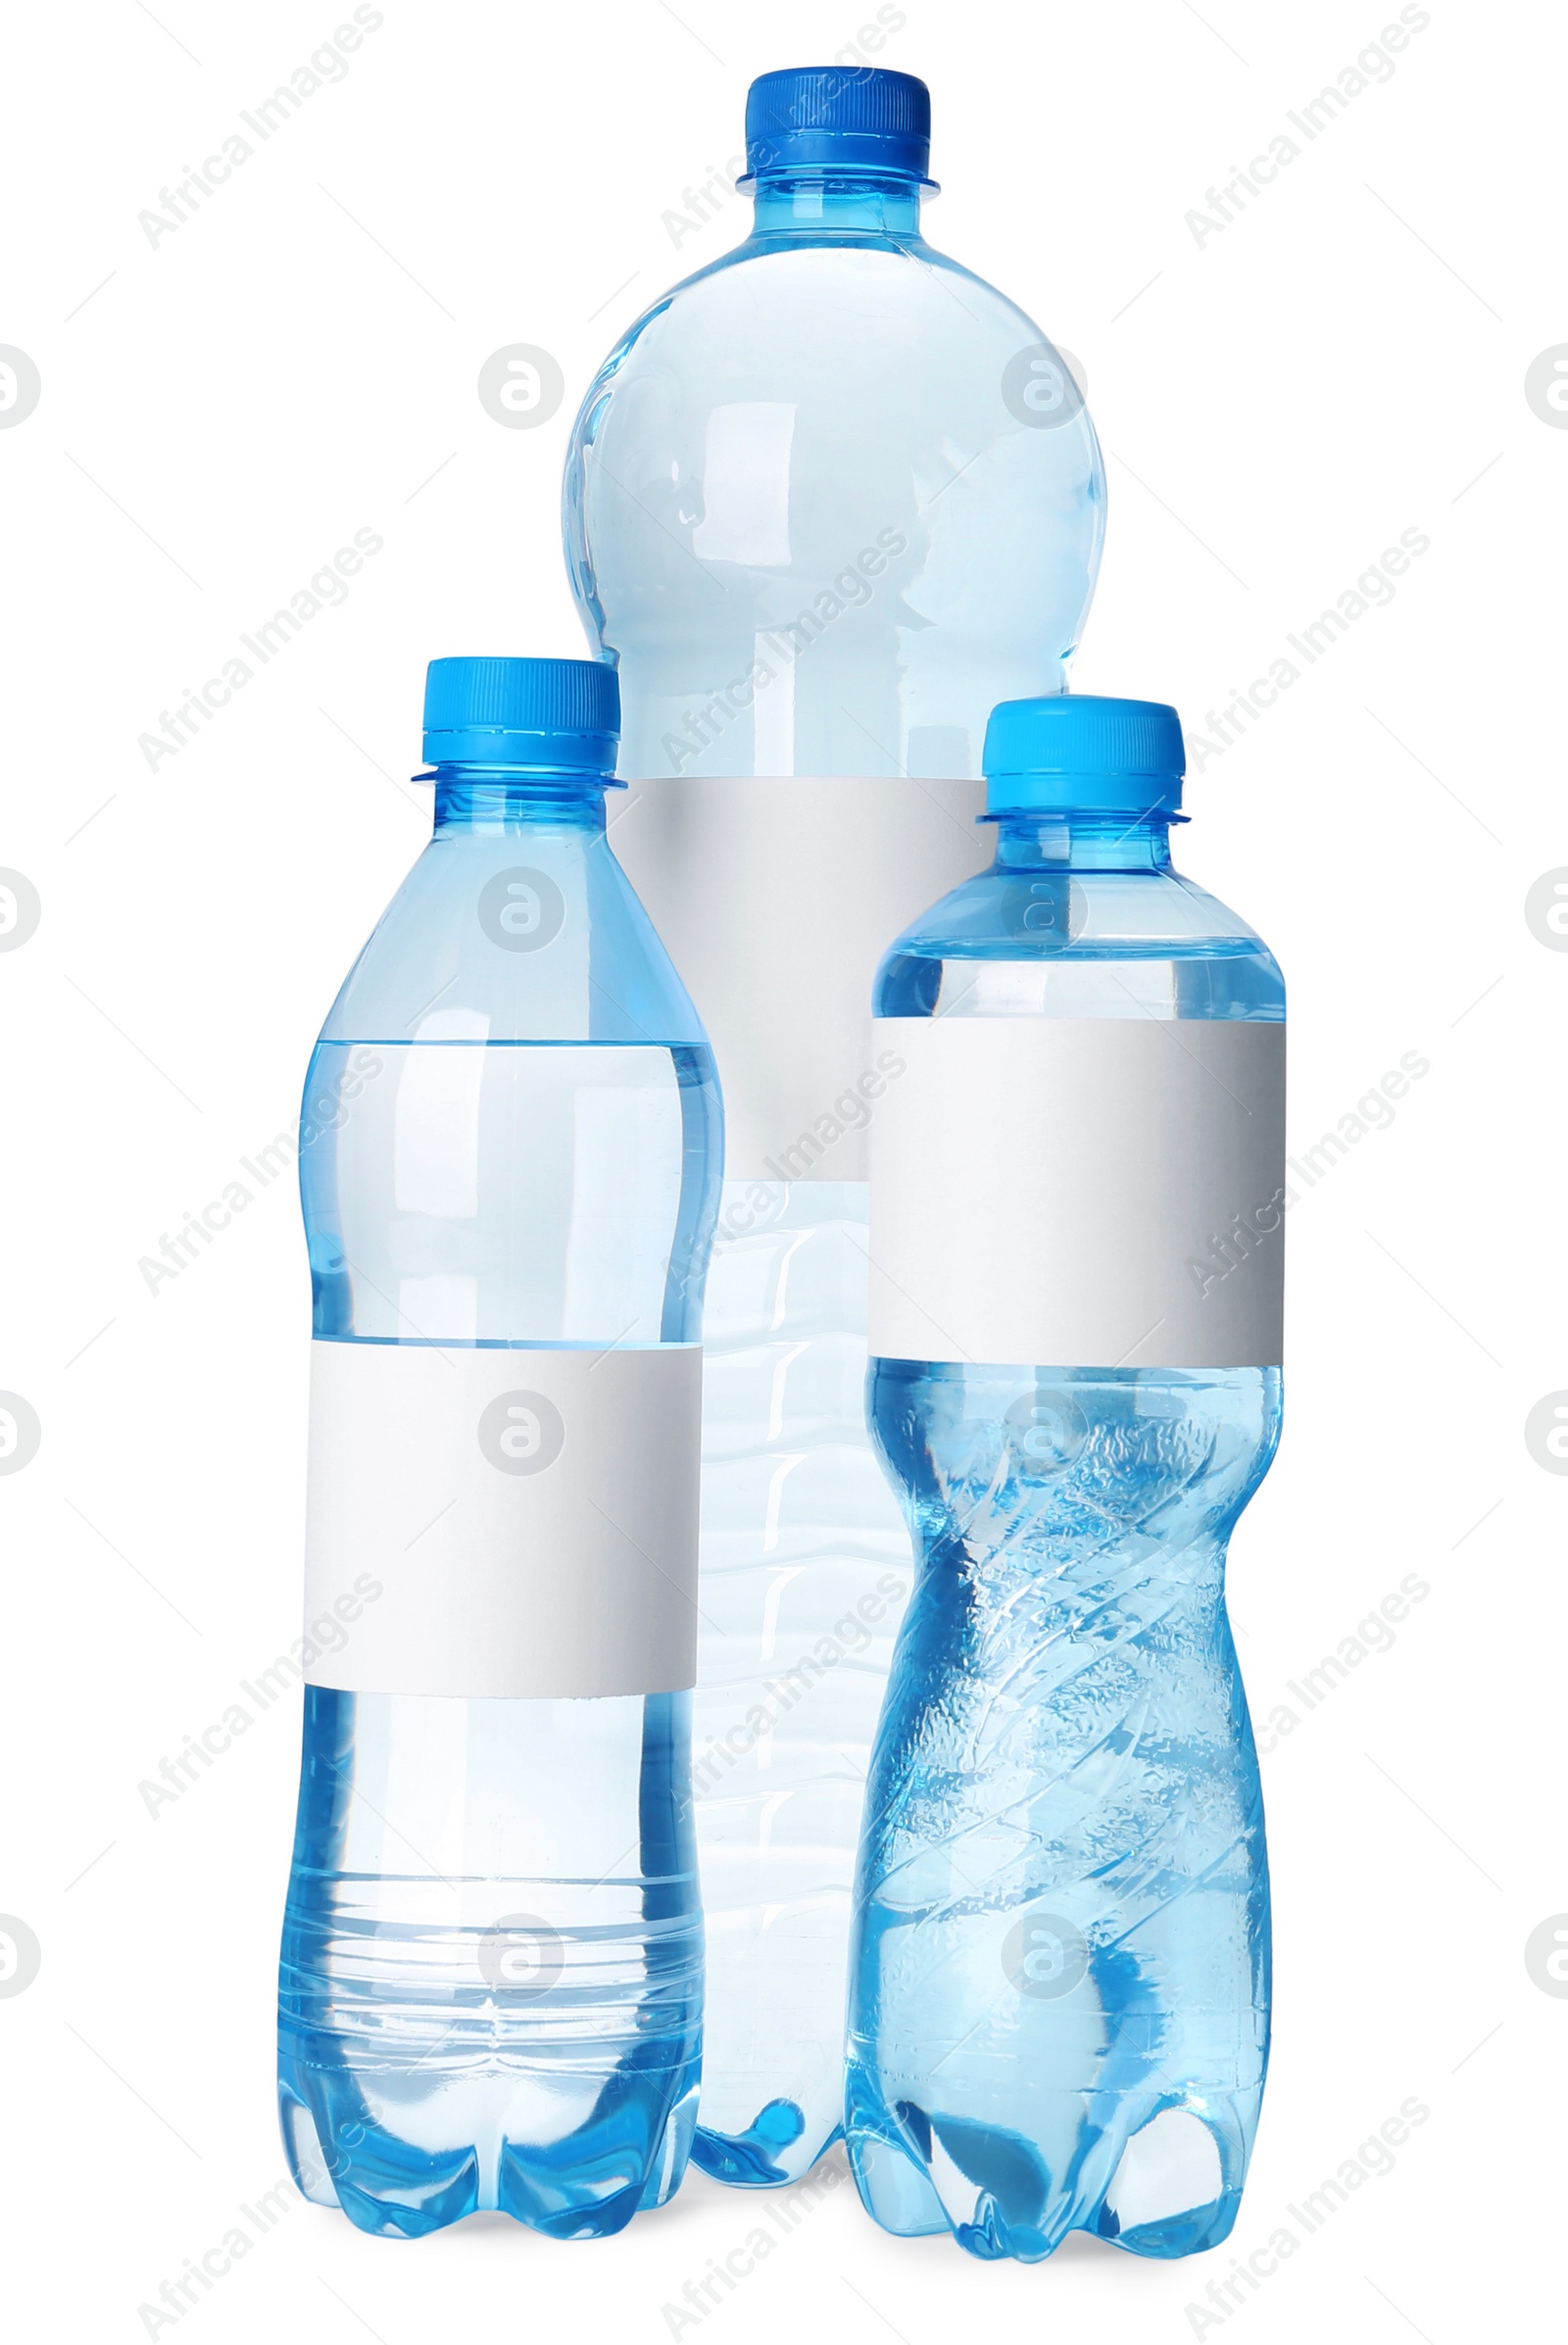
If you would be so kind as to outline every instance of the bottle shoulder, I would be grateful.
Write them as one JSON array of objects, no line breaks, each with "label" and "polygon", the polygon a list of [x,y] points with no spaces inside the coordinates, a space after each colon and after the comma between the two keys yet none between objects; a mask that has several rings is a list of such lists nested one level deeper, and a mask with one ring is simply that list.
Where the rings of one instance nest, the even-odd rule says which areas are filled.
[{"label": "bottle shoulder", "polygon": [[1284,977],[1263,940],[1244,918],[1189,878],[1170,868],[1153,871],[993,867],[954,889],[895,939],[876,975],[876,1008],[884,1016],[1051,1014],[1284,1018]]},{"label": "bottle shoulder", "polygon": [[945,302],[955,313],[948,322],[953,331],[1002,331],[1033,343],[1046,339],[1041,328],[1017,304],[977,273],[922,238],[858,230],[798,238],[775,234],[752,235],[667,289],[633,320],[600,369],[601,375],[616,370],[629,354],[694,329],[710,315],[734,324],[755,317],[760,331],[768,328],[766,313],[799,300],[832,312],[842,303],[858,305],[869,286],[893,302]]},{"label": "bottle shoulder", "polygon": [[571,588],[593,645],[620,667],[623,701],[622,771],[972,774],[990,710],[999,701],[1060,690],[1095,588],[1106,516],[1105,473],[1092,422],[1066,363],[1017,305],[940,254],[879,238],[784,246],[765,236],[741,247],[655,303],[608,357],[573,424],[563,483],[563,524]]},{"label": "bottle shoulder", "polygon": [[[802,409],[816,399],[838,428],[859,386],[876,386],[896,432],[901,418],[932,415],[951,433],[970,401],[1009,431],[1023,427],[1037,466],[1050,455],[1053,468],[1077,456],[1099,465],[1099,451],[1082,399],[1063,366],[1064,405],[1043,411],[1029,380],[1030,362],[1053,348],[1043,328],[1016,303],[962,265],[920,240],[860,233],[838,238],[754,237],[674,286],[641,314],[607,356],[589,387],[572,434],[568,467],[609,431],[614,436],[745,399]],[[621,395],[639,385],[635,402]]]},{"label": "bottle shoulder", "polygon": [[646,913],[603,832],[439,834],[428,843],[389,904],[351,968],[321,1030],[321,1041],[381,1040],[575,1041],[708,1048],[701,1021]]}]

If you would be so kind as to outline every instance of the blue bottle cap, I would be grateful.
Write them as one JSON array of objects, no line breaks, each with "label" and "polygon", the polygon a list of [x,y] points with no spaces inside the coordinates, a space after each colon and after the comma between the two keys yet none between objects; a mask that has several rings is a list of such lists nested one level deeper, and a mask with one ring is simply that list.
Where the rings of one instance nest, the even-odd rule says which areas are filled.
[{"label": "blue bottle cap", "polygon": [[619,737],[619,701],[617,672],[605,662],[562,658],[461,657],[435,660],[428,664],[423,712],[423,755],[428,765],[459,763],[517,768],[568,769],[597,774],[613,773]]},{"label": "blue bottle cap", "polygon": [[930,103],[928,87],[914,75],[873,68],[834,66],[774,71],[752,81],[746,103],[747,174],[794,169],[883,172],[910,177],[929,185]]},{"label": "blue bottle cap", "polygon": [[1001,703],[990,715],[983,751],[988,815],[1019,811],[1085,810],[1139,816],[1178,813],[1186,753],[1177,710],[1165,704],[1084,695],[1064,694]]}]

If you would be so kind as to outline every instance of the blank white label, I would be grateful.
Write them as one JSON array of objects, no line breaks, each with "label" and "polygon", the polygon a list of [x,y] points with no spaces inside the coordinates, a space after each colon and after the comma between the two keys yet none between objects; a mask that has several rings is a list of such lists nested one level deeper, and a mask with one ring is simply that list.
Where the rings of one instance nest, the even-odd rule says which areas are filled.
[{"label": "blank white label", "polygon": [[352,1691],[461,1696],[586,1696],[658,1693],[694,1685],[701,1355],[697,1345],[595,1348],[465,1347],[318,1341],[313,1347],[306,1577],[306,1630],[318,1657],[305,1669],[308,1682]]},{"label": "blank white label", "polygon": [[879,1106],[870,1134],[870,1351],[886,1357],[976,1363],[1195,1368],[1278,1364],[1282,1351],[1285,1031],[1277,1022],[950,1016],[874,1022],[907,1064]]},{"label": "blank white label", "polygon": [[866,1132],[881,1083],[869,1014],[875,971],[892,939],[938,899],[984,865],[995,850],[992,831],[976,822],[985,795],[981,781],[857,777],[723,778],[682,775],[633,782],[612,819],[611,841],[699,1010],[713,1049],[724,1101],[726,1178],[735,1181],[857,1183],[866,1178]]}]

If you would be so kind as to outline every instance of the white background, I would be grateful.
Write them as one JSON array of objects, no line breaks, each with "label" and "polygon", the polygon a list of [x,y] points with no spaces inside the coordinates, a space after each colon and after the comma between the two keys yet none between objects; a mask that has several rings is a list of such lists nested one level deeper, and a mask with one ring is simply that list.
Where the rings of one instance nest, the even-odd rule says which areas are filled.
[{"label": "white background", "polygon": [[[41,370],[37,412],[0,435],[7,765],[1,858],[41,892],[38,934],[0,959],[8,1134],[0,1382],[39,1411],[42,1448],[0,1488],[4,1532],[4,1910],[42,1942],[36,1983],[3,2000],[7,2327],[28,2337],[140,2338],[139,2309],[283,2173],[272,2112],[272,1990],[297,1767],[298,1699],[277,1706],[156,1821],[136,1789],[297,1633],[309,1291],[291,1180],[282,1176],[181,1276],[150,1295],[136,1264],[293,1116],[310,1043],[338,981],[429,824],[414,771],[423,662],[439,653],[582,650],[558,553],[558,477],[573,406],[600,356],[647,299],[740,234],[743,203],[675,249],[662,215],[735,152],[751,74],[842,54],[859,23],[850,1],[607,0],[593,9],[392,1],[355,58],[184,224],[151,244],[136,218],[318,47],[339,20],[329,0],[240,11],[195,0],[93,0],[14,18],[8,38],[1,333]],[[1526,403],[1526,368],[1568,334],[1560,236],[1563,24],[1544,8],[1447,5],[1243,214],[1200,242],[1185,218],[1397,17],[1375,1],[909,4],[878,61],[924,74],[935,100],[933,239],[1004,287],[1084,364],[1110,474],[1109,544],[1077,684],[1176,701],[1194,732],[1409,527],[1431,550],[1190,789],[1181,863],[1256,922],[1293,987],[1293,1147],[1309,1146],[1409,1050],[1431,1070],[1292,1214],[1288,1436],[1234,1545],[1234,1610],[1257,1722],[1409,1572],[1431,1594],[1264,1759],[1279,1940],[1275,2058],[1250,2187],[1230,2249],[1166,2268],[1078,2240],[1032,2271],[881,2236],[843,2186],[697,2324],[704,2344],[808,2335],[942,2345],[979,2318],[1032,2337],[1464,2340],[1497,2332],[1561,2222],[1560,2123],[1567,2004],[1531,1981],[1525,1940],[1568,1902],[1561,1830],[1541,1812],[1560,1758],[1563,1481],[1526,1452],[1525,1414],[1568,1381],[1558,1191],[1564,955],[1530,933],[1526,891],[1567,860],[1558,656],[1568,437]],[[605,2245],[554,2246],[493,2217],[404,2246],[299,2204],[176,2326],[180,2339],[665,2338],[664,2307],[761,2222],[759,2204],[694,2176],[672,2206]],[[150,771],[137,739],[363,526],[384,550],[195,740]],[[1431,2110],[1404,2149],[1221,2321],[1187,2312],[1411,2095]],[[475,396],[482,361],[513,341],[554,353],[567,395],[547,425],[503,430]],[[1556,2320],[1557,2287],[1513,2334]]]}]

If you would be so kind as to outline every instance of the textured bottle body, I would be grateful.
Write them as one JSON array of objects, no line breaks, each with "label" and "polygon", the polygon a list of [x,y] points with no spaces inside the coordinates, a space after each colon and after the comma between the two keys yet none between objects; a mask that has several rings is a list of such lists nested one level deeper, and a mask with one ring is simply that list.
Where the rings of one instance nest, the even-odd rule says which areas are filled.
[{"label": "textured bottle body", "polygon": [[[1031,1090],[1026,1101],[953,1083],[947,1105],[966,1136],[942,1172],[908,1164],[909,1122],[887,1168],[891,1217],[872,1211],[873,1295],[887,1264],[906,1290],[926,1276],[900,1231],[902,1187],[944,1178],[955,1220],[1015,1235],[1012,1250],[982,1247],[991,1293],[967,1296],[937,1257],[916,1304],[953,1330],[956,1359],[898,1356],[881,1338],[908,1320],[909,1296],[874,1303],[868,1403],[876,1441],[915,1534],[916,1583],[896,1651],[869,1781],[852,1946],[847,2131],[861,2198],[891,2231],[950,2231],[975,2255],[1038,2260],[1078,2227],[1153,2257],[1212,2247],[1231,2230],[1255,2131],[1268,2043],[1268,1890],[1258,1772],[1222,1593],[1227,1540],[1277,1441],[1283,989],[1271,958],[1244,925],[1170,871],[1163,826],[1117,820],[1003,825],[998,863],[899,939],[878,981],[886,1029],[930,1020],[927,1068],[1005,1073]],[[1195,1256],[1215,1197],[1254,1215],[1250,1250],[1194,1262],[1148,1239],[1173,1196],[1191,1204]],[[1054,1322],[1084,1336],[1079,1357],[1052,1358],[1044,1330]],[[1024,1365],[996,1360],[985,1344],[997,1326],[1015,1329]],[[1163,1301],[1140,1295],[1149,1265],[1174,1273]],[[1164,1342],[1185,1343],[1211,1365],[1164,1365]]]},{"label": "textured bottle body", "polygon": [[705,1310],[705,1386],[699,1680],[694,1708],[693,1770],[708,1945],[709,1989],[698,2163],[722,2179],[747,2185],[782,2182],[803,2174],[840,2130],[846,1965],[851,1888],[865,1774],[897,1620],[909,1588],[909,1534],[864,1437],[865,1189],[863,1183],[727,1184]]},{"label": "textured bottle body", "polygon": [[1177,2255],[1217,2244],[1231,2229],[1257,2121],[1268,2037],[1268,1890],[1257,1768],[1222,1595],[1225,1539],[1272,1454],[1278,1427],[1279,1372],[1025,1371],[879,1360],[869,1393],[877,1439],[915,1514],[920,1553],[915,1592],[902,1632],[868,1790],[849,2051],[848,2125],[861,2194],[884,2226],[903,2233],[950,2229],[972,2253],[1036,2260],[1074,2228],[1090,2228],[1147,2255]]},{"label": "textured bottle body", "polygon": [[[299,1812],[280,1975],[280,2088],[285,2138],[302,2187],[369,2230],[416,2236],[477,2209],[497,2209],[559,2238],[602,2235],[676,2187],[694,2125],[701,2047],[702,1928],[689,1783],[690,1667],[646,1691],[529,1695],[420,1690],[418,1642],[386,1645],[386,1607],[410,1599],[405,1555],[392,1554],[342,1612],[317,1604]],[[591,817],[568,806],[554,824],[528,807],[442,823],[345,987],[312,1062],[301,1181],[315,1286],[317,1348],[336,1365],[424,1363],[498,1364],[503,1429],[464,1423],[452,1453],[508,1491],[534,1487],[543,1388],[560,1392],[564,1358],[591,1389],[595,1361],[635,1369],[695,1345],[719,1158],[717,1098],[705,1039]],[[441,1576],[484,1534],[469,1486],[455,1480],[452,1502],[407,1524],[406,1551]],[[555,1628],[523,1619],[515,1668],[484,1682],[552,1684],[584,1657],[530,1650]],[[358,1662],[371,1626],[410,1680],[380,1690]],[[546,1562],[568,1574],[580,1559],[567,1545]],[[567,1419],[564,1460],[585,1429]],[[504,915],[520,903],[533,929]]]}]

